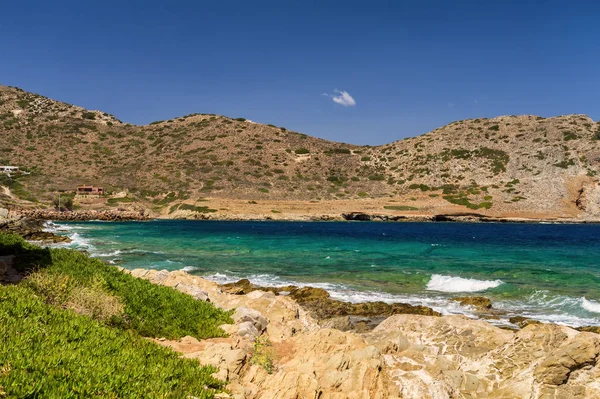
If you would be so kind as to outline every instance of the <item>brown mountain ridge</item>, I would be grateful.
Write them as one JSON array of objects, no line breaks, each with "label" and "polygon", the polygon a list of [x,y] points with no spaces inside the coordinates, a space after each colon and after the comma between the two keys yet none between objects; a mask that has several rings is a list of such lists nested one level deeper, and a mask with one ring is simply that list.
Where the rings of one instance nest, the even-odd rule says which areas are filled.
[{"label": "brown mountain ridge", "polygon": [[379,146],[361,146],[328,141],[274,126],[216,115],[194,114],[141,126],[126,124],[109,114],[63,103],[13,87],[0,86],[0,164],[19,166],[31,174],[11,178],[1,175],[0,200],[36,207],[50,206],[59,191],[72,192],[79,184],[94,184],[120,196],[82,203],[83,207],[144,207],[166,217],[200,213],[226,214],[230,213],[293,212],[333,214],[348,210],[390,213],[426,214],[468,212],[507,217],[552,217],[588,220],[600,218],[600,188],[597,181],[600,168],[600,125],[585,115],[571,115],[548,118],[528,115],[473,119],[454,122],[423,135]]}]

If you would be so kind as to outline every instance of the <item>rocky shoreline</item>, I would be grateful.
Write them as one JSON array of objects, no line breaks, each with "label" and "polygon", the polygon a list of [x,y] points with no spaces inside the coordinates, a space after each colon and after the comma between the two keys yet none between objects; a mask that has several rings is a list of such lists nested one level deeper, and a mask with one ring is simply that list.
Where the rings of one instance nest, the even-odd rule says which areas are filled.
[{"label": "rocky shoreline", "polygon": [[143,211],[125,211],[103,210],[69,211],[58,212],[54,210],[20,209],[14,212],[16,216],[32,220],[55,221],[92,221],[96,220],[103,221],[141,221],[150,220],[150,213]]},{"label": "rocky shoreline", "polygon": [[[600,219],[589,218],[555,217],[509,217],[493,216],[472,212],[440,214],[403,214],[375,213],[359,211],[324,214],[315,214],[309,213],[303,214],[289,213],[255,214],[232,214],[220,212],[208,213],[189,212],[176,214],[175,217],[155,214],[149,210],[117,210],[113,209],[97,210],[58,211],[54,210],[17,208],[11,211],[12,217],[35,220],[54,221],[144,221],[155,219],[182,220],[242,221],[354,221],[387,222],[446,222],[479,223],[536,223],[581,224],[600,223]],[[0,212],[0,222],[2,217]]]},{"label": "rocky shoreline", "polygon": [[[349,314],[320,320],[322,311],[314,303],[333,309],[334,314],[340,309],[347,313],[355,309],[332,301],[324,290],[292,287],[275,288],[254,286],[245,280],[232,284],[220,285],[182,271],[161,271],[137,269],[129,272],[134,276],[177,289],[200,300],[206,300],[223,309],[235,309],[233,316],[235,324],[222,326],[230,337],[199,341],[189,336],[177,341],[156,338],[157,343],[170,347],[188,357],[220,368],[216,375],[228,382],[229,394],[221,394],[220,398],[252,399],[265,398],[361,398],[600,398],[600,335],[589,332],[580,332],[565,326],[524,321],[521,330],[504,330],[483,321],[460,316],[425,315],[419,311],[403,314],[392,305],[393,312],[371,328],[345,330],[339,319],[357,317]],[[471,296],[457,299],[485,308],[492,305]]]},{"label": "rocky shoreline", "polygon": [[17,234],[29,241],[37,241],[47,243],[58,243],[71,241],[69,237],[45,231],[45,222],[50,221],[89,221],[93,220],[110,221],[141,221],[150,219],[148,215],[144,213],[127,211],[85,211],[61,212],[50,210],[32,210],[20,209],[9,211],[8,209],[0,208],[0,231]]}]

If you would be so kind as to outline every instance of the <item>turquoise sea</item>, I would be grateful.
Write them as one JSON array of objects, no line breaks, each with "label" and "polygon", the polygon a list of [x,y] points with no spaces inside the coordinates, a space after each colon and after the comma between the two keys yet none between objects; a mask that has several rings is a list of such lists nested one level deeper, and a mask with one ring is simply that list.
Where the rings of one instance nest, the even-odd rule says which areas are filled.
[{"label": "turquoise sea", "polygon": [[471,310],[449,300],[452,296],[483,295],[491,298],[501,317],[496,323],[503,324],[514,314],[575,326],[600,324],[600,225],[441,223],[293,222],[159,221],[116,223],[112,222],[50,223],[48,229],[72,237],[70,247],[88,251],[92,256],[128,268],[181,269],[220,282],[228,282],[246,278],[259,285],[308,285],[326,288],[335,298],[355,302],[378,300],[428,305],[445,313],[462,313],[475,317]]}]

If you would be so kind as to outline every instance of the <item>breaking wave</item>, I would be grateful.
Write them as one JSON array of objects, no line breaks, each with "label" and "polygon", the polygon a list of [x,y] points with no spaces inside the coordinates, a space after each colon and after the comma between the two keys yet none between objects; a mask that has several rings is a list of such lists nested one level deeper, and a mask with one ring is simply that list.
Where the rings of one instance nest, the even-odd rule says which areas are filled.
[{"label": "breaking wave", "polygon": [[596,313],[600,313],[600,303],[591,301],[586,299],[584,296],[582,299],[581,297],[581,306],[586,310],[590,312]]},{"label": "breaking wave", "polygon": [[431,278],[426,287],[426,290],[450,293],[469,292],[475,292],[484,291],[488,289],[497,287],[504,283],[500,280],[481,280],[434,274]]}]

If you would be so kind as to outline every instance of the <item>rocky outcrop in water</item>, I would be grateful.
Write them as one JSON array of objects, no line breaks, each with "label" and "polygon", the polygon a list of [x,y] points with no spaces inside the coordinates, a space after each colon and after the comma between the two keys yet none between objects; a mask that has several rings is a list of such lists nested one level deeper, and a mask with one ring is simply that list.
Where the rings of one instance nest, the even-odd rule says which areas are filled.
[{"label": "rocky outcrop in water", "polygon": [[[389,304],[384,302],[353,303],[332,299],[327,291],[321,288],[288,286],[284,287],[263,287],[252,284],[249,280],[243,279],[236,282],[222,285],[221,289],[229,294],[240,295],[246,294],[256,291],[264,291],[271,292],[277,295],[287,295],[294,300],[310,313],[314,318],[328,325],[343,323],[348,323],[348,329],[354,329],[356,324],[360,330],[372,329],[384,318],[396,314],[416,314],[432,316],[440,316],[440,313],[426,306],[418,306],[402,303]],[[352,319],[342,317],[356,316]]]},{"label": "rocky outcrop in water", "polygon": [[492,303],[490,299],[485,297],[477,296],[471,296],[467,297],[455,297],[450,299],[451,301],[455,301],[460,303],[460,305],[465,306],[470,306],[480,311],[484,311],[492,309]]},{"label": "rocky outcrop in water", "polygon": [[64,242],[68,242],[72,241],[68,237],[48,232],[43,231],[44,225],[44,221],[40,219],[32,219],[24,216],[19,213],[0,212],[0,216],[6,215],[4,217],[0,217],[0,232],[3,232],[17,234],[30,241],[39,241],[53,243]]}]

